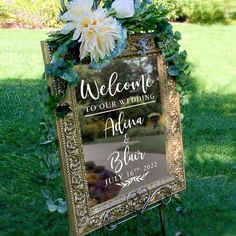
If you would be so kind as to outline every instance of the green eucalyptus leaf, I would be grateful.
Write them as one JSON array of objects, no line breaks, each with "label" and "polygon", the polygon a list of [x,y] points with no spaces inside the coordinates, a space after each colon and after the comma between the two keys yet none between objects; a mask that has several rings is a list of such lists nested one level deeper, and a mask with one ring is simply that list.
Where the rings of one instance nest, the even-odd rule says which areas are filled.
[{"label": "green eucalyptus leaf", "polygon": [[181,36],[182,37],[180,32],[178,31],[176,31],[174,35],[177,40],[181,40]]},{"label": "green eucalyptus leaf", "polygon": [[184,60],[186,60],[187,56],[187,51],[185,49],[183,52],[182,50],[179,54],[180,57]]},{"label": "green eucalyptus leaf", "polygon": [[66,54],[68,50],[67,46],[64,44],[62,45],[58,48],[57,52],[62,55]]},{"label": "green eucalyptus leaf", "polygon": [[105,0],[104,3],[103,8],[105,8],[110,9],[112,4],[112,0]]},{"label": "green eucalyptus leaf", "polygon": [[46,73],[45,71],[42,75],[42,79],[46,79]]},{"label": "green eucalyptus leaf", "polygon": [[165,47],[165,44],[162,42],[158,42],[158,48],[162,49],[163,48]]},{"label": "green eucalyptus leaf", "polygon": [[187,105],[189,102],[189,97],[185,95],[186,96],[182,96],[181,99],[181,105]]},{"label": "green eucalyptus leaf", "polygon": [[169,22],[166,28],[167,33],[168,31],[169,36],[173,36],[173,27]]},{"label": "green eucalyptus leaf", "polygon": [[47,206],[49,211],[51,212],[55,212],[57,210],[58,206],[50,199],[48,200],[47,201]]},{"label": "green eucalyptus leaf", "polygon": [[176,62],[178,59],[178,55],[176,54],[173,55],[169,57],[167,57],[166,56],[165,61],[169,63],[170,62]]},{"label": "green eucalyptus leaf", "polygon": [[62,98],[58,96],[54,96],[50,95],[47,100],[47,102],[46,100],[44,104],[45,108],[45,111],[48,113],[53,113],[55,110],[58,104],[61,100]]},{"label": "green eucalyptus leaf", "polygon": [[173,65],[169,66],[168,70],[168,74],[171,76],[175,77],[179,75],[179,70],[177,66]]},{"label": "green eucalyptus leaf", "polygon": [[47,145],[53,142],[53,139],[48,139],[50,140],[47,140],[43,142],[40,143],[40,145]]},{"label": "green eucalyptus leaf", "polygon": [[66,213],[67,209],[66,201],[60,201],[59,206],[58,204],[57,211],[61,214],[62,214]]},{"label": "green eucalyptus leaf", "polygon": [[75,60],[68,60],[70,61],[66,61],[65,64],[65,68],[73,68],[76,62]]},{"label": "green eucalyptus leaf", "polygon": [[59,59],[55,59],[52,63],[48,64],[45,65],[45,73],[48,75],[55,75],[55,74],[57,70],[65,65],[65,62],[63,58],[57,58]]},{"label": "green eucalyptus leaf", "polygon": [[182,87],[179,85],[176,86],[176,91],[179,93],[183,92],[182,91]]},{"label": "green eucalyptus leaf", "polygon": [[153,14],[148,14],[148,16],[147,14],[143,20],[149,20],[152,16],[153,18]]},{"label": "green eucalyptus leaf", "polygon": [[46,175],[48,180],[53,180],[60,174],[56,171],[50,171],[52,172],[48,172],[47,175]]},{"label": "green eucalyptus leaf", "polygon": [[55,70],[52,65],[53,64],[46,64],[45,67],[45,74],[49,75],[53,75],[53,71],[55,71]]},{"label": "green eucalyptus leaf", "polygon": [[63,80],[67,81],[72,85],[76,85],[77,80],[78,76],[77,72],[71,69],[67,69],[63,71],[60,76]]},{"label": "green eucalyptus leaf", "polygon": [[48,192],[50,191],[46,189],[42,189],[41,191],[44,198],[46,199],[50,199],[52,197],[50,192]]}]

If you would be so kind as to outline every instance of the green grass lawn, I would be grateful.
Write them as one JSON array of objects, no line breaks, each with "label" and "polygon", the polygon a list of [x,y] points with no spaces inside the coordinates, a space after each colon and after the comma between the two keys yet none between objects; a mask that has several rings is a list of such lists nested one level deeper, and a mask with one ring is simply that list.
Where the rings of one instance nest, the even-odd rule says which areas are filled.
[{"label": "green grass lawn", "polygon": [[[187,49],[193,69],[192,82],[193,93],[189,104],[181,109],[184,115],[183,128],[187,189],[180,195],[180,199],[174,199],[166,209],[167,236],[173,236],[177,232],[181,232],[185,235],[202,236],[231,236],[236,235],[236,158],[236,52],[236,25],[229,26],[217,25],[211,27],[186,24],[176,24],[175,28],[183,33],[182,47]],[[68,235],[67,216],[48,212],[45,200],[41,193],[42,188],[55,189],[59,182],[45,180],[43,173],[44,169],[39,159],[40,153],[40,134],[39,126],[43,116],[40,94],[46,89],[45,82],[41,78],[43,67],[39,41],[45,38],[45,30],[0,30],[0,156],[0,235],[30,235],[53,235]],[[104,231],[104,235],[132,235],[147,236],[158,235],[159,226],[157,209],[120,226],[112,233]],[[62,197],[62,192],[58,191],[54,197]]]},{"label": "green grass lawn", "polygon": [[236,44],[235,40],[236,32],[236,25],[231,25],[227,26],[219,25],[207,26],[184,24],[176,24],[175,29],[183,33],[182,36],[182,48],[187,49],[189,56],[189,60],[192,65],[192,75],[195,79],[198,86],[199,93],[201,91],[211,93],[216,92],[222,94],[236,93],[236,70],[234,69],[236,65]]}]

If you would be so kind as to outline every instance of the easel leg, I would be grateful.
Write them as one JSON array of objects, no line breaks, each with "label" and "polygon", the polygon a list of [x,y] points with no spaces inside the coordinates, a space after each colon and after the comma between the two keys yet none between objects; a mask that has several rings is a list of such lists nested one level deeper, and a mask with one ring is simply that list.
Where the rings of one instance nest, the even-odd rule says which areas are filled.
[{"label": "easel leg", "polygon": [[165,225],[164,210],[164,205],[161,203],[159,206],[159,213],[161,226],[161,230],[162,234],[160,235],[165,236],[166,236]]}]

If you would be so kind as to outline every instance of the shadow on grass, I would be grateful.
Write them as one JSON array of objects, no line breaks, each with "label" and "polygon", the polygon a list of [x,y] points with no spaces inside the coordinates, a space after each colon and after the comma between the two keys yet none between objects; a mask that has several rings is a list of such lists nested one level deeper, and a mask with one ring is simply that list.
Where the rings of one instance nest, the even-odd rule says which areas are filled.
[{"label": "shadow on grass", "polygon": [[235,185],[236,179],[236,94],[230,94],[226,95],[216,94],[197,93],[196,81],[193,83],[195,90],[189,104],[182,108],[185,118],[183,124],[183,137],[184,141],[187,185],[187,189],[183,194],[183,205],[186,209],[186,216],[182,215],[182,219],[179,218],[175,223],[179,222],[179,229],[187,235],[234,235],[236,231],[236,205],[234,198],[236,191]]},{"label": "shadow on grass", "polygon": [[0,153],[17,154],[25,154],[37,145],[39,141],[39,135],[40,137],[39,128],[40,121],[43,116],[43,111],[42,104],[40,104],[40,97],[39,92],[42,92],[44,87],[43,85],[45,81],[41,80],[21,80],[13,79],[9,78],[9,79],[0,80],[0,122]]},{"label": "shadow on grass", "polygon": [[236,95],[232,94],[227,95],[209,94],[200,94],[202,95],[195,94],[190,100],[190,104],[183,108],[185,119],[183,123],[184,129],[183,128],[185,152],[187,159],[187,169],[189,165],[191,168],[188,172],[190,176],[211,176],[222,175],[233,176],[233,167],[236,165],[234,157],[236,156],[236,105]]},{"label": "shadow on grass", "polygon": [[46,178],[47,170],[40,159],[46,154],[42,152],[42,156],[37,156],[36,153],[39,148],[40,139],[41,135],[39,127],[44,114],[41,100],[42,98],[40,94],[44,93],[46,86],[46,82],[42,80],[28,80],[6,79],[0,81],[0,139],[0,234],[1,236],[30,235],[57,235],[59,236],[68,235],[68,224],[66,215],[48,211],[46,201],[42,194],[42,189],[53,190],[52,200],[56,200],[58,196],[63,197],[61,190],[61,180],[59,175],[55,180],[51,181]]}]

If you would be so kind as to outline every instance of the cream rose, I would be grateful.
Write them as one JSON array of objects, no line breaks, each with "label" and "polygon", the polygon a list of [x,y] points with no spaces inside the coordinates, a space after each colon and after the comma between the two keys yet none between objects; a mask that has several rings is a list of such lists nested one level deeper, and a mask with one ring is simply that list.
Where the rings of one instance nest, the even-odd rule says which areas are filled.
[{"label": "cream rose", "polygon": [[112,3],[112,7],[116,12],[116,17],[119,18],[128,18],[133,16],[135,11],[134,2],[133,0],[116,0]]}]

